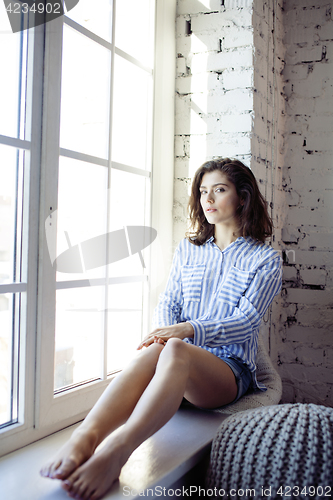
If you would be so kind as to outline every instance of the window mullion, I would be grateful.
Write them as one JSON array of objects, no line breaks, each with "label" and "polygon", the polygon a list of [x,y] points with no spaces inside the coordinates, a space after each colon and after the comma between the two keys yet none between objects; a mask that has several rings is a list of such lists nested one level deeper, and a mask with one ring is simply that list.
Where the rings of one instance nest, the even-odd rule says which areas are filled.
[{"label": "window mullion", "polygon": [[[115,38],[116,8],[116,0],[113,0],[112,13],[112,39],[110,55],[111,59],[110,74],[110,89],[109,112],[109,133],[108,156],[108,178],[107,201],[106,231],[109,233],[111,229],[110,213],[111,201],[110,192],[111,194],[111,179],[112,157],[112,136],[113,114],[113,104],[114,82]],[[107,368],[108,349],[109,309],[109,266],[105,266],[106,278],[105,295],[104,299],[105,301],[104,324],[104,341],[102,359],[103,357],[103,379],[107,379],[108,366]],[[109,255],[109,239],[107,239],[106,255]]]},{"label": "window mullion", "polygon": [[[37,344],[36,403],[36,427],[43,425],[53,401],[54,373],[51,368],[54,364],[54,357],[55,347],[54,342],[55,320],[56,279],[55,270],[52,266],[45,240],[45,222],[48,216],[56,210],[58,202],[58,180],[59,158],[60,123],[61,74],[62,58],[63,18],[62,16],[45,25],[46,36],[45,43],[45,53],[43,103],[44,114],[43,119],[42,153],[41,168],[40,225],[40,239],[41,247],[39,263],[38,306]],[[56,234],[56,222],[55,217],[52,221],[53,227],[52,231]],[[52,238],[55,246],[57,238]]]}]

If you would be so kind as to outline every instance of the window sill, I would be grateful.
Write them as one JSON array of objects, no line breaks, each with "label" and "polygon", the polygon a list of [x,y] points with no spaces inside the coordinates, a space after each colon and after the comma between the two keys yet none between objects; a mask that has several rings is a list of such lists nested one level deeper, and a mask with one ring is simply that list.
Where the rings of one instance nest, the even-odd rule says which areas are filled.
[{"label": "window sill", "polygon": [[[160,496],[161,488],[172,488],[176,483],[178,488],[182,482],[182,478],[202,460],[207,456],[214,436],[219,426],[228,415],[191,408],[181,408],[167,424],[138,448],[132,455],[122,470],[119,482],[114,484],[111,490],[103,499],[108,500],[115,500],[127,498],[140,498],[139,494],[144,490],[151,488],[151,491],[144,496],[154,498],[153,492]],[[72,426],[64,430],[56,433],[28,446],[7,455],[0,459],[0,498],[6,499],[35,500],[64,500],[68,498],[66,492],[61,488],[60,481],[43,478],[39,476],[39,469],[51,457],[68,438],[76,426]]]}]

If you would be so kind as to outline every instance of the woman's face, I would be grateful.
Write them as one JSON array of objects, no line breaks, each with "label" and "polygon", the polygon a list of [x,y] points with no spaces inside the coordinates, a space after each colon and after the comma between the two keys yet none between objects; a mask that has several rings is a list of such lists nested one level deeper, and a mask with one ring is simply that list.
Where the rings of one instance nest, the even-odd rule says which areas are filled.
[{"label": "woman's face", "polygon": [[201,181],[200,190],[201,195],[200,200],[203,211],[207,220],[211,224],[221,224],[227,226],[233,226],[237,227],[238,223],[238,219],[236,215],[236,211],[240,204],[240,200],[237,194],[234,184],[228,180],[227,176],[219,170],[215,170],[204,174]]}]

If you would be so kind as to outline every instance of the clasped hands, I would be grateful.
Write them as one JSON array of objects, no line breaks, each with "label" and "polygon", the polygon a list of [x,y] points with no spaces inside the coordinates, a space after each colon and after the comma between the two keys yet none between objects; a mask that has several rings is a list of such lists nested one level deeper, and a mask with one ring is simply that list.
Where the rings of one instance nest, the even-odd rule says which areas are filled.
[{"label": "clasped hands", "polygon": [[137,349],[139,350],[143,348],[143,347],[147,347],[153,343],[159,343],[165,345],[167,341],[171,338],[178,338],[182,340],[186,338],[194,338],[194,330],[191,324],[187,322],[183,322],[174,325],[161,327],[157,328],[147,335],[139,345]]}]

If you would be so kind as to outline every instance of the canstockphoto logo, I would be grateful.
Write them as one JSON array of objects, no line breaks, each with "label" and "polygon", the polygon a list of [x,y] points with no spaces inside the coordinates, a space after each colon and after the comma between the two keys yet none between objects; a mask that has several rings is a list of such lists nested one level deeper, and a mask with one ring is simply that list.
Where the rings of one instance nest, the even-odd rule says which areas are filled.
[{"label": "canstockphoto logo", "polygon": [[73,9],[79,2],[79,0],[41,0],[37,1],[29,0],[3,0],[11,26],[12,32],[14,33],[49,22],[64,14],[64,5],[67,12]]},{"label": "canstockphoto logo", "polygon": [[88,239],[78,244],[72,245],[68,233],[65,232],[68,248],[57,256],[53,255],[52,247],[55,237],[52,220],[57,215],[55,210],[45,221],[46,236],[50,258],[53,266],[55,266],[58,272],[69,273],[83,273],[92,269],[110,264],[126,258],[137,253],[143,268],[145,265],[141,251],[150,245],[156,238],[157,232],[154,228],[146,226],[126,226],[119,230],[117,230]]}]

